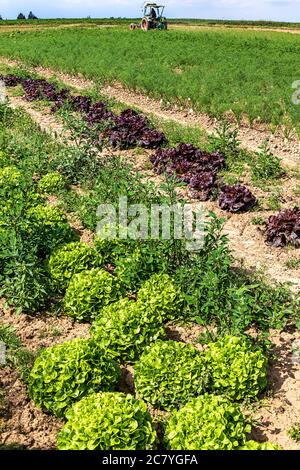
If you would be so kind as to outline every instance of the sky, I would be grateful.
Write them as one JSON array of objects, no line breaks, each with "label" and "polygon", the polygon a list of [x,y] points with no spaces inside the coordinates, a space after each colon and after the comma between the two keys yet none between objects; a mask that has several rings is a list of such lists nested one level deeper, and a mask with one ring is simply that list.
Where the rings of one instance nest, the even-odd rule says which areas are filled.
[{"label": "sky", "polygon": [[[300,22],[300,0],[166,0],[162,2],[167,6],[166,15],[171,18],[201,18],[259,20],[289,21]],[[60,17],[69,18],[75,18],[91,16],[92,18],[111,17],[137,17],[141,16],[141,12],[142,0],[55,0],[48,1],[34,0],[0,0],[0,13],[3,18],[14,19],[21,12],[27,15],[30,10],[40,18],[56,18]]]}]

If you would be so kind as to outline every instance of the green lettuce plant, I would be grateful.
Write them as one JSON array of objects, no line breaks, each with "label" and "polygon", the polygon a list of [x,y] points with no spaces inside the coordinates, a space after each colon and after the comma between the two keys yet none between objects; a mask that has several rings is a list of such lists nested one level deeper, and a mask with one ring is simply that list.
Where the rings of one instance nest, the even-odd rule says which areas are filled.
[{"label": "green lettuce plant", "polygon": [[60,192],[65,188],[65,183],[66,185],[64,178],[61,174],[56,172],[52,172],[45,175],[39,180],[38,185],[38,190],[40,193],[49,194],[56,194]]},{"label": "green lettuce plant", "polygon": [[169,275],[160,273],[152,276],[149,280],[144,283],[142,287],[138,292],[138,299],[152,309],[160,314],[165,321],[175,319],[181,315],[184,304],[183,295],[179,287],[174,284],[172,279]]},{"label": "green lettuce plant", "polygon": [[103,269],[95,268],[88,271],[87,270],[74,275],[71,280],[66,291],[64,299],[64,309],[67,314],[79,321],[88,321],[97,317],[100,313],[103,307],[117,300],[120,293],[120,287],[116,278]]},{"label": "green lettuce plant", "polygon": [[50,256],[48,264],[50,274],[54,284],[59,290],[63,290],[67,288],[70,281],[73,275],[89,269],[101,266],[102,262],[102,258],[97,251],[85,243],[79,242],[74,242],[62,246],[56,249]]},{"label": "green lettuce plant", "polygon": [[145,242],[142,244],[132,252],[127,252],[125,256],[116,260],[116,274],[124,286],[130,291],[136,292],[143,282],[149,279],[153,274],[165,272],[167,269],[167,262],[159,252],[158,248],[151,245],[150,243]]},{"label": "green lettuce plant", "polygon": [[251,431],[251,427],[247,422],[240,409],[239,405],[232,403],[224,397],[206,394],[194,399],[178,411],[173,413],[166,427],[165,436],[165,443],[168,449],[173,450],[236,450],[245,444],[247,435]]},{"label": "green lettuce plant", "polygon": [[236,401],[248,398],[254,398],[267,387],[267,359],[261,350],[254,347],[246,338],[227,336],[214,343],[209,343],[206,352],[206,357],[211,378],[211,388],[214,393],[225,395],[231,399]]},{"label": "green lettuce plant", "polygon": [[106,262],[115,266],[115,272],[126,291],[136,292],[143,282],[147,280],[152,275],[159,272],[164,272],[168,269],[169,265],[165,248],[160,242],[148,240],[142,241],[138,244],[129,236],[125,239],[116,238],[107,238],[103,235],[119,234],[122,233],[126,234],[127,230],[126,228],[119,226],[113,229],[108,225],[102,229],[103,236],[100,234],[96,237],[94,243],[97,250],[105,260]]},{"label": "green lettuce plant", "polygon": [[259,451],[264,450],[282,450],[281,447],[276,444],[274,444],[271,442],[267,442],[261,443],[251,440],[249,440],[241,447],[237,450],[255,450]]},{"label": "green lettuce plant", "polygon": [[161,316],[142,303],[133,301],[126,298],[104,308],[100,313],[93,324],[91,331],[93,339],[106,351],[112,356],[128,362],[134,362],[140,355],[146,347],[160,338],[164,338],[165,334]]},{"label": "green lettuce plant", "polygon": [[36,245],[40,256],[47,256],[56,248],[60,245],[74,241],[78,241],[79,237],[70,226],[64,213],[57,208],[52,206],[40,204],[29,209],[26,215],[28,220],[26,232],[28,237],[30,238],[30,243]]},{"label": "green lettuce plant", "polygon": [[0,187],[1,195],[5,194],[9,196],[12,191],[16,189],[21,189],[26,186],[26,182],[22,173],[17,167],[11,166],[7,166],[0,169]]},{"label": "green lettuce plant", "polygon": [[116,387],[120,378],[120,368],[114,361],[106,357],[104,353],[95,344],[89,340],[81,339],[75,339],[43,350],[37,358],[29,376],[28,383],[29,396],[35,403],[39,407],[43,410],[54,414],[59,417],[63,417],[67,409],[75,402],[91,392],[106,391],[113,391]]},{"label": "green lettuce plant", "polygon": [[155,408],[167,410],[172,410],[180,407],[184,405],[190,400],[204,393],[208,380],[205,360],[204,355],[191,345],[173,341],[163,341],[159,340],[147,348],[135,366],[135,386],[137,395]]},{"label": "green lettuce plant", "polygon": [[1,202],[0,209],[0,220],[9,224],[16,224],[17,221],[24,218],[24,212],[28,206],[29,201],[31,198],[31,187],[32,183],[16,166],[7,166],[0,169],[0,198]]},{"label": "green lettuce plant", "polygon": [[103,259],[107,263],[115,265],[119,259],[124,258],[133,251],[136,244],[133,240],[129,239],[122,239],[116,238],[104,237],[106,230],[110,233],[111,228],[108,226],[103,228],[103,236],[97,235],[94,240],[94,244],[95,248]]},{"label": "green lettuce plant", "polygon": [[58,435],[58,450],[154,450],[157,439],[156,433],[153,427],[152,420],[145,404],[132,396],[121,393],[96,393],[84,398],[67,411],[66,416],[68,420]]}]

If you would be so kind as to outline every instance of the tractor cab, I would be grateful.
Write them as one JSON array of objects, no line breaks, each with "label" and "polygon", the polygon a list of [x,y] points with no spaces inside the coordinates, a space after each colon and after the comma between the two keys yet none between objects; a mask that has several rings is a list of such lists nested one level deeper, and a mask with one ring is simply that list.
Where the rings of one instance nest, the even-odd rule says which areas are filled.
[{"label": "tractor cab", "polygon": [[165,5],[159,5],[155,3],[145,3],[143,9],[143,17],[141,25],[141,28],[146,31],[150,29],[167,29],[167,23],[166,19],[163,15],[165,9]]},{"label": "tractor cab", "polygon": [[145,3],[144,6],[144,11],[143,16],[146,17],[154,19],[159,19],[163,17],[163,13],[165,8],[165,6],[154,4],[156,3]]},{"label": "tractor cab", "polygon": [[142,10],[143,10],[143,18],[140,24],[130,23],[130,30],[141,29],[147,31],[151,29],[166,30],[168,29],[167,19],[163,15],[165,9],[165,5],[159,5],[155,3],[150,3],[146,2],[148,3],[144,3]]}]

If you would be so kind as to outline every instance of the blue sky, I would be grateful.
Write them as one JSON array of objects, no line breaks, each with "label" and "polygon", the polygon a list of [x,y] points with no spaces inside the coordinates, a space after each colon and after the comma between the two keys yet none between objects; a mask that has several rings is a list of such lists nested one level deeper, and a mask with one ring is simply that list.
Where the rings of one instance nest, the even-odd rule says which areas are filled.
[{"label": "blue sky", "polygon": [[[167,0],[164,2],[167,6],[167,16],[172,17],[183,17],[233,19],[259,19],[283,21],[300,21],[300,0],[181,0]],[[49,1],[33,0],[0,0],[0,13],[3,18],[15,18],[19,12],[23,12],[27,15],[30,9],[39,17],[44,18],[66,17],[66,18],[91,16],[92,17],[101,17],[120,16],[135,17],[140,15],[142,0],[53,0]]]}]

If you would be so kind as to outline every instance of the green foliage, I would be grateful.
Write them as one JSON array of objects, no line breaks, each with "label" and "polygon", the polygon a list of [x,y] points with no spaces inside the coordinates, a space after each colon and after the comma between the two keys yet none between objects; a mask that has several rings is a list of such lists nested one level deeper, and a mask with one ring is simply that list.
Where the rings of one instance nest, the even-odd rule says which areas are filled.
[{"label": "green foliage", "polygon": [[260,350],[253,347],[247,339],[227,336],[214,343],[210,343],[207,348],[206,353],[206,358],[211,378],[211,388],[216,394],[225,395],[229,398],[236,401],[248,398],[255,398],[266,388],[267,382],[267,359]]},{"label": "green foliage", "polygon": [[289,429],[288,434],[295,442],[300,442],[300,423],[298,423],[294,425]]},{"label": "green foliage", "polygon": [[127,252],[133,250],[133,244],[131,240],[121,240],[118,238],[101,238],[100,236],[96,236],[94,242],[95,248],[106,264],[111,264],[115,265],[117,261],[121,258],[125,257]]},{"label": "green foliage", "polygon": [[[103,80],[122,82],[126,86],[136,89],[160,99],[207,113],[211,116],[218,117],[229,110],[239,119],[246,113],[252,123],[256,118],[274,125],[282,124],[288,115],[295,127],[299,122],[299,107],[294,105],[291,100],[291,86],[292,65],[298,67],[298,38],[291,34],[279,34],[271,31],[255,33],[246,30],[242,31],[218,28],[204,28],[196,30],[172,30],[165,34],[154,34],[144,35],[141,31],[131,35],[125,28],[66,28],[58,30],[50,28],[46,31],[34,31],[22,34],[8,32],[1,34],[0,47],[2,55],[17,58],[32,64],[45,66],[74,74],[81,74],[96,81]],[[157,57],[152,51],[164,51],[158,68]],[[274,73],[274,63],[280,63],[280,73]],[[112,48],[115,52],[113,60],[111,53]],[[97,48],[100,40],[102,45],[101,49]],[[211,24],[202,20],[200,24]]]},{"label": "green foliage", "polygon": [[89,269],[101,266],[102,262],[101,256],[97,252],[97,251],[85,243],[78,242],[74,242],[62,246],[56,249],[51,255],[48,262],[49,272],[56,287],[60,290],[66,289],[73,275]]},{"label": "green foliage", "polygon": [[48,277],[48,274],[42,265],[41,266],[36,258],[27,257],[23,259],[13,259],[6,263],[4,271],[4,280],[0,290],[0,295],[6,298],[7,304],[15,306],[16,313],[26,312],[31,313],[44,308],[52,293],[52,286]]},{"label": "green foliage", "polygon": [[268,142],[265,142],[261,147],[259,152],[251,167],[251,172],[253,181],[263,181],[278,178],[284,174],[284,171],[281,165],[281,159],[273,155],[268,146]]},{"label": "green foliage", "polygon": [[60,212],[58,221],[58,213],[46,206],[40,206],[38,194],[34,194],[31,175],[11,166],[0,169],[0,192],[5,202],[0,209],[0,229],[1,233],[0,248],[0,267],[1,295],[7,298],[7,303],[16,307],[17,311],[31,312],[44,307],[51,293],[51,287],[47,273],[40,259],[52,248],[57,238],[61,241],[73,233]]},{"label": "green foliage", "polygon": [[173,450],[236,450],[246,443],[246,435],[250,432],[251,427],[246,421],[238,405],[230,402],[225,398],[218,396],[205,394],[191,401],[185,406],[178,411],[173,412],[166,428],[165,437],[165,442],[168,449]]},{"label": "green foliage", "polygon": [[193,398],[202,394],[206,387],[208,382],[208,377],[205,358],[203,354],[190,345],[173,341],[163,341],[159,340],[146,349],[135,366],[135,386],[138,396],[155,408],[167,410],[171,410],[179,408],[186,404]]},{"label": "green foliage", "polygon": [[128,362],[134,362],[140,355],[146,347],[160,338],[164,338],[165,334],[162,324],[163,322],[161,316],[156,312],[149,308],[141,302],[135,302],[126,298],[106,307],[101,311],[93,324],[91,329],[92,337],[98,345],[113,357],[119,358]]},{"label": "green foliage", "polygon": [[[148,280],[150,276],[156,273],[162,273],[167,272],[172,269],[173,262],[172,258],[176,255],[172,244],[168,241],[139,240],[138,243],[130,238],[124,239],[118,239],[102,238],[98,235],[95,239],[95,247],[102,257],[104,257],[107,263],[116,266],[115,273],[126,290],[136,292],[138,288],[144,281]],[[118,226],[117,237],[122,228]]]},{"label": "green foliage", "polygon": [[101,159],[97,158],[102,149],[102,143],[99,137],[100,129],[91,135],[93,130],[88,126],[87,122],[80,118],[75,117],[66,110],[63,114],[63,118],[66,124],[66,130],[69,132],[68,145],[60,148],[59,152],[55,155],[52,163],[58,172],[64,175],[65,181],[70,184],[77,184],[88,179],[91,180],[91,175],[96,176],[103,165]]},{"label": "green foliage", "polygon": [[47,194],[57,194],[61,192],[64,188],[65,186],[65,182],[64,178],[61,174],[56,172],[52,172],[45,175],[39,180],[38,184],[38,188],[39,192]]},{"label": "green foliage", "polygon": [[129,291],[136,291],[139,286],[153,274],[163,268],[164,263],[150,247],[146,245],[136,248],[134,252],[122,258],[119,258],[116,262],[116,268],[115,272],[123,286]]},{"label": "green foliage", "polygon": [[134,397],[120,393],[98,393],[84,398],[73,406],[66,414],[68,421],[58,435],[58,450],[150,450],[155,448],[157,438],[156,433],[153,427],[152,420],[144,403],[135,399]]},{"label": "green foliage", "polygon": [[300,269],[300,259],[292,259],[288,260],[285,264],[288,269]]},{"label": "green foliage", "polygon": [[222,321],[229,326],[227,329],[233,332],[243,331],[252,324],[264,330],[269,330],[269,328],[282,328],[285,324],[289,316],[299,309],[296,302],[291,295],[288,286],[278,284],[272,285],[260,274],[249,274],[242,271],[232,272],[232,278],[231,285],[229,289],[226,304],[228,308],[223,311],[226,312],[227,318],[223,317]]},{"label": "green foliage", "polygon": [[30,372],[34,359],[34,354],[32,353],[24,347],[14,328],[1,322],[0,323],[0,342],[4,343],[5,347],[5,362],[4,366],[7,366],[18,370],[24,380],[26,380]]},{"label": "green foliage", "polygon": [[188,257],[188,253],[184,245],[184,241],[180,240],[151,240],[147,241],[141,241],[138,246],[130,253],[116,261],[116,273],[124,285],[129,290],[136,292],[137,288],[139,287],[154,274],[162,275],[164,274],[173,274],[176,268],[182,263],[184,259]]},{"label": "green foliage", "polygon": [[[98,235],[95,239],[95,246],[97,250],[105,259],[106,263],[116,266],[115,272],[126,290],[136,292],[143,282],[147,280],[154,274],[159,273],[159,276],[174,271],[174,267],[178,265],[187,253],[186,249],[182,247],[184,242],[171,240],[139,240],[138,244],[136,241],[129,238],[126,239],[102,238]],[[117,237],[121,230],[127,230],[119,226],[116,235]]]},{"label": "green foliage", "polygon": [[256,226],[264,226],[266,224],[266,220],[265,218],[260,216],[255,216],[257,217],[253,217],[253,219],[251,221],[252,224]]},{"label": "green foliage", "polygon": [[17,189],[23,189],[25,185],[24,177],[20,171],[16,167],[8,166],[0,169],[0,189],[2,197],[10,197],[12,192]]},{"label": "green foliage", "polygon": [[219,219],[212,213],[211,218],[205,227],[205,241],[203,249],[186,260],[176,271],[175,279],[178,286],[184,293],[185,297],[185,315],[190,319],[200,319],[206,323],[218,317],[219,313],[223,312],[226,304],[228,286],[232,277],[232,269],[231,271],[232,259],[228,245],[228,238],[222,234],[223,223],[224,219]]},{"label": "green foliage", "polygon": [[184,303],[183,295],[175,284],[170,276],[166,274],[154,274],[149,280],[144,283],[142,287],[138,292],[138,300],[146,305],[150,308],[159,313],[165,321],[172,320],[182,316],[183,305]]},{"label": "green foliage", "polygon": [[237,450],[246,450],[251,451],[251,450],[255,451],[274,450],[281,450],[283,449],[279,446],[270,442],[265,442],[261,443],[251,440],[249,440],[241,447]]},{"label": "green foliage", "polygon": [[7,223],[14,222],[22,217],[24,209],[26,209],[31,198],[30,189],[30,183],[25,175],[17,168],[13,166],[8,166],[0,169],[0,193],[1,201],[5,201],[5,204],[1,204],[0,211],[0,220],[4,221]]},{"label": "green foliage", "polygon": [[[120,194],[128,196],[128,204],[133,204],[142,203],[146,204],[153,203],[158,203],[162,199],[152,181],[146,181],[142,174],[133,169],[132,165],[126,159],[116,156],[99,159],[96,154],[92,159],[98,162],[97,168],[92,171],[86,171],[82,166],[82,156],[78,157],[78,164],[81,169],[82,174],[76,170],[75,175],[83,190],[80,194],[74,194],[64,195],[65,203],[66,208],[70,208],[72,212],[76,212],[78,216],[86,227],[95,231],[98,224],[97,211],[99,204],[113,204],[118,207]],[[67,147],[65,159],[69,162],[69,150]],[[58,162],[59,165],[61,160],[59,157]],[[65,176],[65,170],[61,170]]]},{"label": "green foliage", "polygon": [[65,214],[60,209],[46,205],[38,205],[28,210],[28,217],[29,221],[28,223],[27,232],[30,237],[30,243],[38,247],[39,256],[47,256],[52,251],[60,245],[66,243],[78,240],[79,238],[68,223]]},{"label": "green foliage", "polygon": [[29,394],[30,398],[34,400],[35,404],[44,410],[57,416],[62,417],[73,402],[80,400],[84,396],[93,392],[102,391],[113,391],[119,382],[120,376],[120,368],[115,362],[105,356],[103,352],[89,340],[80,339],[76,339],[43,350],[37,358],[29,376],[28,384]]},{"label": "green foliage", "polygon": [[103,269],[94,268],[74,275],[69,284],[64,299],[64,308],[66,313],[79,321],[88,321],[95,318],[99,315],[101,315],[101,309],[105,306],[117,300],[120,295],[120,286],[116,278]]},{"label": "green foliage", "polygon": [[227,161],[231,161],[236,159],[239,154],[240,150],[240,143],[238,139],[238,135],[239,133],[238,128],[233,127],[231,123],[227,119],[222,119],[219,125],[215,130],[215,134],[209,137],[209,138],[213,151],[219,151],[225,156]]},{"label": "green foliage", "polygon": [[259,273],[247,272],[242,269],[233,268],[233,259],[228,246],[228,238],[222,234],[223,221],[211,213],[211,218],[205,227],[205,241],[203,249],[192,257],[188,258],[182,262],[175,275],[175,281],[184,294],[185,300],[184,313],[187,318],[195,321],[202,325],[213,323],[222,333],[238,334],[253,325],[265,330],[270,328],[282,328],[286,320],[297,308],[288,288],[283,285],[272,285]]}]

